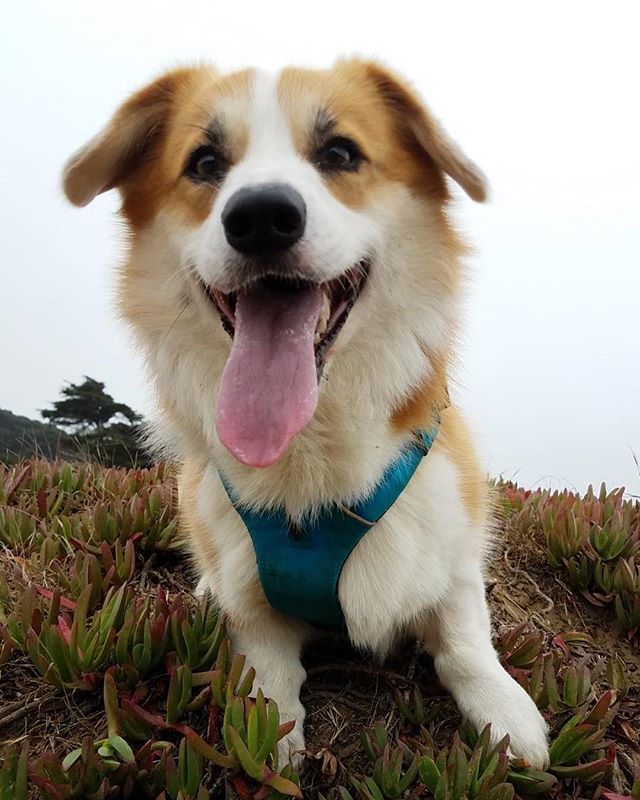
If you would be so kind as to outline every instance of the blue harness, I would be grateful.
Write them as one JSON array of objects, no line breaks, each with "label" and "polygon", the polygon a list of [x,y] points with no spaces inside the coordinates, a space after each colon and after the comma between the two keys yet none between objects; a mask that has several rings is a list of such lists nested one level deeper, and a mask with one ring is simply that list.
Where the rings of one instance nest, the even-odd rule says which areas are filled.
[{"label": "blue harness", "polygon": [[329,630],[343,630],[347,627],[338,598],[338,582],[341,571],[349,555],[363,536],[389,509],[407,486],[422,459],[430,450],[438,431],[437,423],[432,431],[418,431],[415,439],[385,471],[379,483],[367,498],[349,508],[336,504],[325,508],[307,524],[300,527],[292,525],[284,510],[256,512],[238,503],[232,490],[222,475],[221,479],[231,501],[241,517],[252,539],[261,583],[269,604],[281,613],[305,620],[313,626]]}]

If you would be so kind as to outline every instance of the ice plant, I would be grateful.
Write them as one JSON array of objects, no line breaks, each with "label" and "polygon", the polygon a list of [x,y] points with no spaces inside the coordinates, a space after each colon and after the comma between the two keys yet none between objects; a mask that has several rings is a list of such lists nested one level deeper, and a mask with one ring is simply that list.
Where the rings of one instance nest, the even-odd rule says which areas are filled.
[{"label": "ice plant", "polygon": [[215,668],[211,676],[211,688],[213,700],[220,709],[224,711],[228,703],[232,702],[235,697],[246,698],[251,692],[255,675],[255,671],[251,666],[243,676],[245,664],[245,657],[240,654],[230,655],[230,643],[228,639],[221,644],[216,662]]},{"label": "ice plant", "polygon": [[580,593],[595,607],[612,607],[621,626],[633,638],[640,625],[640,501],[625,498],[623,489],[607,490],[603,483],[597,495],[591,486],[583,496],[567,491],[551,493],[542,489],[528,494],[513,484],[501,483],[498,488],[502,495],[505,510],[508,515],[507,524],[519,529],[526,537],[538,529],[542,529],[549,565],[555,569],[566,570],[571,587]]},{"label": "ice plant", "polygon": [[[174,479],[163,465],[146,471],[37,461],[0,470],[0,642],[0,684],[31,669],[30,686],[42,686],[47,697],[77,691],[75,709],[104,705],[104,715],[94,714],[95,732],[62,752],[42,752],[17,746],[0,753],[0,800],[95,798],[107,800],[205,800],[229,785],[242,800],[276,800],[304,794],[309,800],[388,800],[392,798],[454,800],[590,796],[594,791],[605,800],[640,800],[640,786],[626,769],[625,742],[633,737],[632,716],[637,690],[635,673],[627,671],[623,651],[605,662],[594,658],[594,642],[581,630],[544,634],[529,624],[502,630],[495,644],[503,665],[528,692],[549,721],[551,762],[546,772],[509,758],[506,739],[496,747],[485,730],[479,736],[464,724],[456,730],[450,704],[426,694],[420,663],[410,681],[390,672],[375,703],[385,717],[363,733],[361,743],[330,742],[325,753],[335,768],[320,777],[319,770],[309,769],[301,785],[294,771],[277,763],[278,741],[292,725],[280,723],[277,705],[254,690],[254,672],[241,654],[233,654],[220,615],[210,598],[197,602],[179,591],[181,582],[164,583],[167,572],[179,577]],[[602,613],[616,614],[630,638],[640,623],[640,509],[619,490],[577,493],[526,490],[509,484],[497,484],[507,525],[529,539],[580,595]],[[614,740],[617,744],[619,768],[613,774]],[[618,793],[608,789],[615,774]]]}]

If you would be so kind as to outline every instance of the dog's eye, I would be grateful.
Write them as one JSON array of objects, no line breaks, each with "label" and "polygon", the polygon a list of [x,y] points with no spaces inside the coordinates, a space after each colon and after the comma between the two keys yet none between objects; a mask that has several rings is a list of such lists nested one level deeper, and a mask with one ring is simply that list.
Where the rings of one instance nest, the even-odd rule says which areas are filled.
[{"label": "dog's eye", "polygon": [[204,182],[214,181],[220,178],[224,170],[224,161],[216,151],[211,146],[204,146],[195,150],[190,157],[185,170],[185,174],[190,178],[197,181]]},{"label": "dog's eye", "polygon": [[363,160],[363,156],[357,144],[349,139],[343,137],[339,137],[330,141],[321,149],[317,155],[317,163],[320,168],[327,171],[357,170]]}]

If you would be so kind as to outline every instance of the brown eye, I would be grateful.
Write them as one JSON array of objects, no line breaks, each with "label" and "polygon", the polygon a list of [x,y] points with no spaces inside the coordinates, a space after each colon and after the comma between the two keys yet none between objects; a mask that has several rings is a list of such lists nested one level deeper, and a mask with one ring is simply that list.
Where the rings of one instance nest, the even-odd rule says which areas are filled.
[{"label": "brown eye", "polygon": [[185,172],[186,175],[193,180],[201,182],[210,182],[218,180],[224,172],[225,165],[223,160],[212,147],[205,146],[194,151],[190,157]]},{"label": "brown eye", "polygon": [[357,170],[363,160],[362,154],[355,142],[343,137],[339,137],[332,140],[319,151],[317,159],[318,166],[325,171],[352,171]]}]

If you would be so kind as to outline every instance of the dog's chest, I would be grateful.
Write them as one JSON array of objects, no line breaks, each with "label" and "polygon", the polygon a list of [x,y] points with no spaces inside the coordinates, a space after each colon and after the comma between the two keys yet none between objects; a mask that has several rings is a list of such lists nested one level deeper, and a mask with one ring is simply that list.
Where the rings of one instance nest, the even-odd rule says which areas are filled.
[{"label": "dog's chest", "polygon": [[[469,547],[470,521],[459,496],[457,471],[445,453],[436,448],[420,465],[411,481],[399,499],[375,525],[360,539],[342,567],[338,584],[338,597],[350,637],[356,644],[375,651],[384,651],[399,630],[443,601],[465,547]],[[255,549],[244,522],[232,507],[215,470],[208,470],[201,483],[198,501],[198,512],[217,554],[208,579],[222,607],[230,613],[245,617],[252,614],[252,604],[265,602],[260,582]],[[295,590],[304,597],[305,580],[302,576]],[[309,552],[309,568],[313,567],[313,552]]]}]

